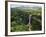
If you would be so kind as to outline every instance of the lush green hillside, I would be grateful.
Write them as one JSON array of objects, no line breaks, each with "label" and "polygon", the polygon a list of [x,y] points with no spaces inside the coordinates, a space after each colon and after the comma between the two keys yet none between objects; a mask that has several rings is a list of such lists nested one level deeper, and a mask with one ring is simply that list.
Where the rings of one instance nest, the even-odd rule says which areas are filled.
[{"label": "lush green hillside", "polygon": [[33,8],[29,7],[14,7],[16,8],[11,8],[11,30],[12,32],[17,31],[29,31],[29,15],[32,15],[30,20],[32,21],[30,21],[31,27],[30,25],[32,31],[33,30],[41,30],[41,11],[42,13],[41,9],[42,11],[41,7],[31,7]]}]

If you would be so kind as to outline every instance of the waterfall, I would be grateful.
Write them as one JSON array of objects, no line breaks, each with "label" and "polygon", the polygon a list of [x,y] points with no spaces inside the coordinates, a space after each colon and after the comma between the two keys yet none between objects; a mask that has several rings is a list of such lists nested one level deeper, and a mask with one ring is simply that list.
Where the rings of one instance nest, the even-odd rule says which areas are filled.
[{"label": "waterfall", "polygon": [[31,16],[33,15],[29,15],[29,25],[28,23],[29,27],[29,31],[31,31]]}]

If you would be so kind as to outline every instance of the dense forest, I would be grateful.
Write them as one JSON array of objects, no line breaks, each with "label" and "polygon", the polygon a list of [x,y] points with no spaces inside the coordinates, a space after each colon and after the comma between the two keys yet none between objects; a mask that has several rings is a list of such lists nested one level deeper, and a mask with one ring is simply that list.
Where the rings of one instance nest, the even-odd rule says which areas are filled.
[{"label": "dense forest", "polygon": [[[15,32],[16,31],[17,32],[17,31],[37,31],[42,29],[41,21],[42,21],[41,15],[43,14],[41,13],[42,12],[42,8],[41,7],[24,7],[24,6],[21,6],[21,7],[15,7],[15,8],[11,8],[11,32]],[[31,15],[31,16],[30,16]],[[30,17],[30,18],[29,18]]]}]

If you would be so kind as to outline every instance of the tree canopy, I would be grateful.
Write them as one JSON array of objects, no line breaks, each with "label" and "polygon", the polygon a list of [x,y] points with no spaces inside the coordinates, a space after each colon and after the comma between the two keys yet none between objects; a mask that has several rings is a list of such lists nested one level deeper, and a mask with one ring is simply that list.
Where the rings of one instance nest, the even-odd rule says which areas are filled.
[{"label": "tree canopy", "polygon": [[[16,8],[11,8],[11,30],[12,32],[17,31],[29,31],[28,28],[27,24],[29,23],[29,15],[32,15],[32,20],[31,18],[32,22],[31,20],[32,24],[31,22],[32,26],[32,30],[37,30],[41,30],[41,14],[42,10],[40,6],[40,9],[39,7],[35,9],[34,8],[30,9],[32,8],[27,8],[21,7],[23,8],[19,7],[14,7]],[[39,22],[39,20],[40,20],[40,21]],[[36,29],[34,29],[34,28],[35,28]]]}]

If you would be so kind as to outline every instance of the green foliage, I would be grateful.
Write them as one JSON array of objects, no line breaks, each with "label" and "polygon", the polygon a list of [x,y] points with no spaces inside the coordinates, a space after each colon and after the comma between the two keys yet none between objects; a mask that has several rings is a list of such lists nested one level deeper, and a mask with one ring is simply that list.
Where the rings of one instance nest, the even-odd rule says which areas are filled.
[{"label": "green foliage", "polygon": [[[11,32],[15,32],[15,31],[29,31],[29,26],[27,26],[29,22],[29,15],[32,15],[32,17],[34,16],[35,17],[34,19],[32,18],[31,25],[32,27],[31,30],[41,30],[41,8],[38,8],[38,9],[34,10],[33,9],[28,9],[29,8],[25,9],[25,8],[18,8],[17,6],[16,8],[11,8]],[[36,18],[36,19],[35,18]],[[40,20],[40,21],[39,20]]]},{"label": "green foliage", "polygon": [[11,32],[17,31],[15,32],[20,31],[29,31],[27,26],[25,25],[16,25],[15,27],[11,27],[14,29],[10,31],[13,31]]},{"label": "green foliage", "polygon": [[[32,28],[30,29],[35,30],[37,31],[42,29],[41,24],[41,16],[34,16],[32,17]],[[33,17],[37,18],[35,20]]]}]

